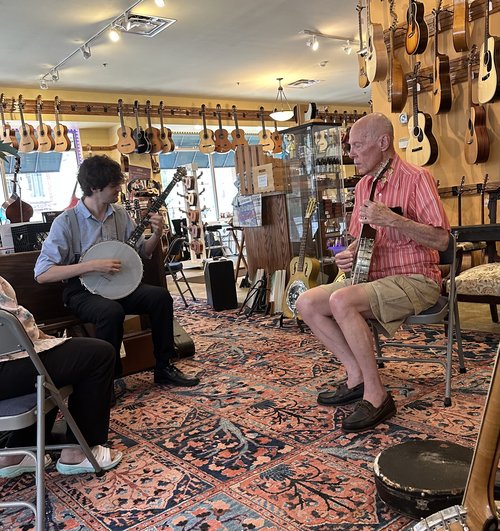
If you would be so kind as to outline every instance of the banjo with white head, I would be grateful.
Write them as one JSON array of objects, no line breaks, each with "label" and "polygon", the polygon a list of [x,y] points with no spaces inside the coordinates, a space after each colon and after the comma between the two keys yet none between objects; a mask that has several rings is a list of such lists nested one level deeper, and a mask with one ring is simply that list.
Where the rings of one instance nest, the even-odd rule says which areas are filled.
[{"label": "banjo with white head", "polygon": [[99,242],[88,249],[81,258],[80,262],[84,263],[93,260],[111,258],[121,260],[121,268],[119,272],[111,273],[93,272],[85,273],[80,276],[81,283],[92,293],[114,300],[125,297],[134,291],[141,281],[143,274],[143,266],[142,261],[135,247],[149,222],[151,215],[158,212],[166,198],[175,186],[187,173],[185,168],[179,167],[174,175],[172,180],[162,193],[155,199],[144,218],[137,226],[126,242],[115,240]]}]

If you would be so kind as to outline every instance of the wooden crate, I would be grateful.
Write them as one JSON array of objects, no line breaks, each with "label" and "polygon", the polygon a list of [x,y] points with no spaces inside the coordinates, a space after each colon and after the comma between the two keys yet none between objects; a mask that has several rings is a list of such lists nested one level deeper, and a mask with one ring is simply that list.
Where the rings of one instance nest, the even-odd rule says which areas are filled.
[{"label": "wooden crate", "polygon": [[273,183],[270,189],[264,191],[268,192],[281,191],[285,191],[285,177],[282,159],[276,159],[271,156],[266,155],[260,145],[237,146],[235,153],[235,158],[236,172],[240,181],[240,195],[250,195],[256,193],[261,193],[265,190],[255,189],[254,168],[271,165],[272,169],[268,174],[272,174]]},{"label": "wooden crate", "polygon": [[269,163],[267,164],[260,165],[252,167],[252,176],[254,193],[278,192],[282,192],[286,190],[285,172],[282,166],[277,164]]}]

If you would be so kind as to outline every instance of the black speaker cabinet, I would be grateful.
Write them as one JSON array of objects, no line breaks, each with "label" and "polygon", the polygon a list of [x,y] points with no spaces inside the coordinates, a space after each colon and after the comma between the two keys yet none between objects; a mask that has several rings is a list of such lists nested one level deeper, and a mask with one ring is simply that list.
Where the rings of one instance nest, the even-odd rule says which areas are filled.
[{"label": "black speaker cabinet", "polygon": [[204,271],[204,275],[206,287],[208,304],[218,311],[223,310],[234,309],[238,307],[234,270],[232,261],[224,258],[216,258],[206,260]]}]

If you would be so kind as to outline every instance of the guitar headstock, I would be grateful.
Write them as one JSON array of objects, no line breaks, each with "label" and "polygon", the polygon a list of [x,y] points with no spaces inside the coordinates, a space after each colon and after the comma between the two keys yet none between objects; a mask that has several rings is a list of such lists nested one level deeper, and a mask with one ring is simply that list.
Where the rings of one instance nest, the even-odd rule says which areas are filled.
[{"label": "guitar headstock", "polygon": [[179,167],[177,168],[172,180],[175,183],[180,182],[181,180],[187,176],[187,169],[184,167]]},{"label": "guitar headstock", "polygon": [[23,98],[21,93],[18,98],[18,106],[20,110],[23,110],[24,108],[24,103]]},{"label": "guitar headstock", "polygon": [[60,101],[58,96],[57,95],[54,99],[54,109],[56,114],[59,114],[60,110]]},{"label": "guitar headstock", "polygon": [[20,171],[21,161],[20,157],[17,155],[15,156],[14,175],[14,180],[15,178],[19,172]]},{"label": "guitar headstock", "polygon": [[306,219],[310,218],[316,209],[317,203],[316,199],[314,197],[310,197],[308,201],[306,209],[305,218]]}]

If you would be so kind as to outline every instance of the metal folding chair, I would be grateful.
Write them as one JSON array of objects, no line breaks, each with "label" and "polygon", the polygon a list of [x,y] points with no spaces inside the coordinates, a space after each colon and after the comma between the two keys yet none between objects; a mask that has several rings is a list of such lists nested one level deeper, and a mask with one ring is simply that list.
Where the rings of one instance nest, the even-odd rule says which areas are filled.
[{"label": "metal folding chair", "polygon": [[97,476],[104,474],[65,403],[64,399],[72,393],[72,386],[66,386],[60,389],[56,387],[37,353],[31,340],[19,320],[12,314],[4,310],[0,310],[0,357],[23,351],[27,352],[37,371],[36,391],[30,394],[4,400],[0,400],[0,431],[14,431],[36,424],[36,446],[20,448],[0,448],[0,455],[29,455],[35,460],[36,502],[26,500],[0,501],[0,509],[12,507],[17,508],[28,508],[35,514],[35,531],[43,531],[45,527],[45,454],[47,450],[55,450],[76,446],[71,444],[45,445],[45,414],[54,408],[58,407],[76,438],[80,447],[94,468]]},{"label": "metal folding chair", "polygon": [[[441,364],[444,368],[445,374],[445,389],[444,406],[451,406],[451,400],[452,355],[455,348],[457,352],[460,373],[466,372],[463,355],[455,279],[457,267],[457,249],[455,236],[451,233],[447,250],[439,253],[440,257],[440,265],[448,265],[450,269],[448,281],[448,288],[442,291],[446,294],[441,295],[435,305],[419,314],[410,316],[405,320],[405,324],[412,325],[422,325],[445,324],[444,342],[440,344],[419,344],[387,340],[381,342],[379,334],[382,330],[376,321],[370,321],[375,339],[376,357],[379,366],[383,366],[384,362],[395,361]],[[408,351],[415,350],[424,350],[433,352],[437,350],[446,351],[446,357],[393,357],[383,356],[382,347],[390,347],[403,348]]]},{"label": "metal folding chair", "polygon": [[[183,263],[175,258],[182,253],[182,252],[186,239],[179,236],[172,241],[166,253],[164,264],[166,274],[171,276],[187,309],[188,304],[184,295],[185,293],[189,292],[193,301],[196,301],[194,294],[183,271]],[[183,291],[179,283],[180,281],[184,282],[186,287]],[[179,274],[181,278],[177,278]]]}]

